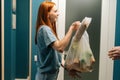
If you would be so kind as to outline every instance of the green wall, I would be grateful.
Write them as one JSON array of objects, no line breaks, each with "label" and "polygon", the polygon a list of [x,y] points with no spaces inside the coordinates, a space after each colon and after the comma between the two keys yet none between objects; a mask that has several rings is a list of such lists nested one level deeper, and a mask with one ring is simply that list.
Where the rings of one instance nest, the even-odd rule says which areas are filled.
[{"label": "green wall", "polygon": [[37,46],[35,44],[35,40],[34,42],[35,38],[35,28],[37,16],[39,6],[41,3],[42,2],[45,0],[32,0],[32,66],[31,64],[32,68],[32,72],[31,75],[32,73],[32,78],[30,79],[35,80],[36,70],[37,69],[36,64],[34,60],[34,55],[38,54],[37,53]]},{"label": "green wall", "polygon": [[[117,7],[116,20],[116,27],[115,40],[115,46],[120,46],[120,0],[117,0]],[[120,60],[115,60],[114,63],[114,69],[113,80],[120,80]]]}]

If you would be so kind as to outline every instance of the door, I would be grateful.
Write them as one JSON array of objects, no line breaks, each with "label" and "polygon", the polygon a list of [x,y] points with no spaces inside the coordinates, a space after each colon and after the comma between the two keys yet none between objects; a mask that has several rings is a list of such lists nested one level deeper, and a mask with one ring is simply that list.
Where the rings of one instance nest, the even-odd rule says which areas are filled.
[{"label": "door", "polygon": [[[29,70],[29,39],[29,0],[21,0],[16,2],[16,9],[17,10],[13,11],[12,5],[12,0],[2,0],[2,32],[1,30],[2,34],[2,80],[15,80],[17,78],[27,78]],[[15,21],[15,17],[13,17],[16,13],[16,19]],[[13,28],[13,24],[15,24],[14,26]]]},{"label": "door", "polygon": [[25,78],[23,79],[27,78],[27,77],[29,74],[29,18],[30,20],[29,15],[30,14],[29,11],[30,0],[16,0],[17,2],[16,7],[17,5],[16,12],[16,28],[15,32],[16,31],[14,35],[16,36],[14,37],[16,41],[14,42],[16,42],[15,47],[16,59],[15,57],[16,63],[15,61],[16,68],[15,73],[16,71],[16,78]]}]

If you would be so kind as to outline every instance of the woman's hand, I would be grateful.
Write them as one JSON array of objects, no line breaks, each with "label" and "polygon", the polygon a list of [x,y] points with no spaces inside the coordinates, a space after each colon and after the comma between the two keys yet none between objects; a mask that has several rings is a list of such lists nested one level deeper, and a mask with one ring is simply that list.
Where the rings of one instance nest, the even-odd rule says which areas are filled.
[{"label": "woman's hand", "polygon": [[75,21],[75,23],[74,21],[70,27],[70,29],[74,30],[72,31],[79,29],[80,25],[81,25],[80,21]]},{"label": "woman's hand", "polygon": [[64,66],[62,63],[61,65],[68,73],[70,77],[75,78],[81,78],[81,76],[77,73],[82,73],[80,71],[76,71],[76,70],[71,68],[74,66],[68,66],[64,64]]}]

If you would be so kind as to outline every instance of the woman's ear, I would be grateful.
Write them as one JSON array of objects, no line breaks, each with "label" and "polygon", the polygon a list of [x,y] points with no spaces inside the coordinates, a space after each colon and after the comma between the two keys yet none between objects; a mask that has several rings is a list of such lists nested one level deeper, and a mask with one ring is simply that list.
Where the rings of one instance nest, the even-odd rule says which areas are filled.
[{"label": "woman's ear", "polygon": [[50,13],[49,11],[47,17],[49,18],[50,17]]}]

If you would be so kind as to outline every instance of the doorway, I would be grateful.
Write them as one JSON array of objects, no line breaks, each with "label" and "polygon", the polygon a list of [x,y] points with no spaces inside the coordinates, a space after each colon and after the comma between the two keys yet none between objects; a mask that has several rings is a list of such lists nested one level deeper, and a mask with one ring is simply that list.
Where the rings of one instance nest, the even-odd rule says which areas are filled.
[{"label": "doorway", "polygon": [[[88,1],[90,0],[84,0],[74,1],[68,0],[68,2],[67,1],[67,0],[65,2],[65,0],[61,2],[61,0],[52,0],[58,2],[59,6],[61,6],[60,5],[65,7],[65,9],[64,11],[63,7],[59,7],[59,9],[63,9],[62,11],[63,15],[65,12],[65,19],[64,17],[60,20],[64,23],[66,23],[65,26],[61,26],[64,30],[64,27],[67,31],[67,27],[65,27],[66,25],[69,26],[72,21],[76,20],[80,20],[80,21],[86,16],[91,17],[92,15],[93,19],[93,20],[90,26],[91,26],[88,30],[90,37],[90,44],[93,50],[96,60],[97,60],[94,67],[95,71],[96,72],[86,74],[83,74],[83,77],[85,77],[85,75],[91,79],[100,80],[112,80],[113,78],[113,62],[108,58],[107,53],[110,48],[114,46],[114,42],[115,38],[114,39],[115,29],[116,9],[116,0],[94,0]],[[64,80],[68,79],[72,80],[71,78],[66,75],[66,73],[65,72],[64,79]],[[80,5],[78,6],[85,6],[83,7],[76,7],[76,6]],[[81,18],[81,13],[84,16],[82,17]],[[73,6],[73,4],[76,8],[71,7]],[[68,5],[67,7],[67,5],[69,2],[70,6]],[[79,12],[80,9],[83,12]],[[89,78],[83,78],[85,80]],[[88,7],[89,10],[85,9]],[[85,10],[87,10],[86,13],[85,12],[84,14]],[[77,13],[76,14],[76,15],[73,14]],[[93,9],[92,11],[90,10]],[[72,17],[71,19],[69,18]],[[97,19],[97,23],[96,21]],[[92,74],[94,73],[94,75]],[[65,3],[65,6],[64,5]],[[67,18],[69,19],[66,19]],[[59,25],[59,22],[58,23]],[[107,65],[104,65],[105,64]]]},{"label": "doorway", "polygon": [[[89,35],[91,49],[92,49],[94,57],[95,57],[96,61],[93,67],[93,72],[83,73],[80,74],[82,78],[82,80],[89,80],[87,79],[94,80],[98,80],[99,72],[99,62],[100,46],[100,36],[101,30],[100,32],[101,28],[100,26],[101,22],[101,2],[102,4],[101,0],[80,0],[76,1],[76,0],[75,1],[71,0],[66,0],[66,25],[65,23],[66,27],[65,28],[67,32],[68,29],[70,24],[76,20],[82,21],[85,17],[91,17],[92,19],[92,21],[90,25],[87,30],[87,31]],[[68,76],[66,72],[65,71],[64,80],[73,80],[75,79],[70,79],[72,78]]]}]

